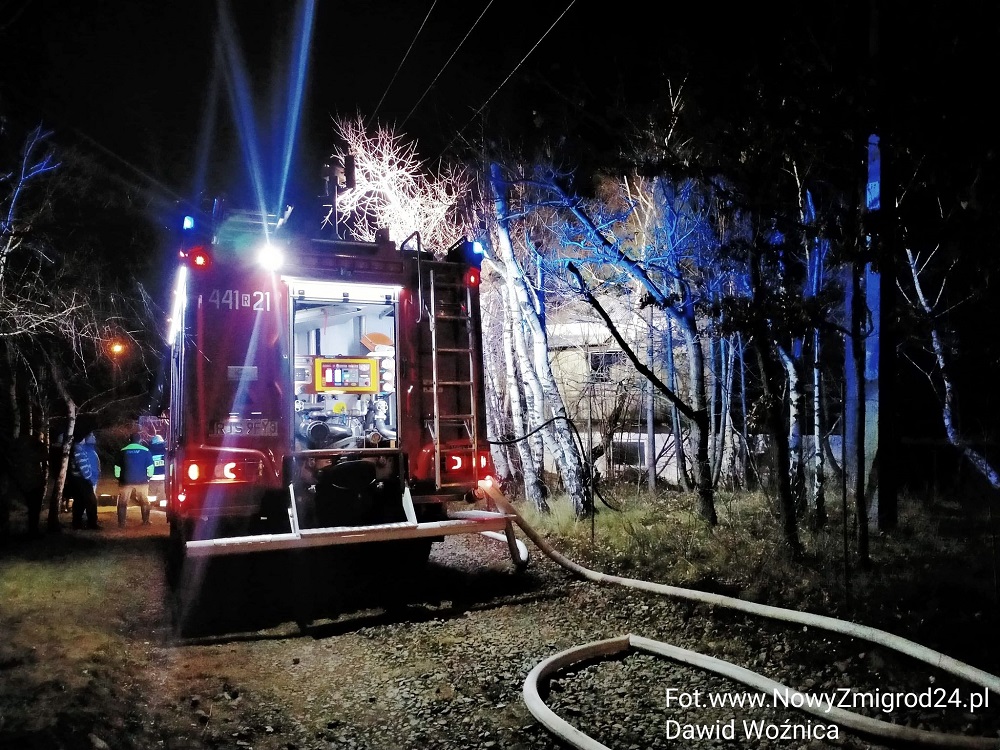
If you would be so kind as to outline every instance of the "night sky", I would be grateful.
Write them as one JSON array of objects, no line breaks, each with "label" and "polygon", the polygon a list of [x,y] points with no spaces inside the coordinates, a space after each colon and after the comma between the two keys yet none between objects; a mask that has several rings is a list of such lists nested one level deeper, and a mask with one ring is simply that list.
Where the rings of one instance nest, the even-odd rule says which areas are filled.
[{"label": "night sky", "polygon": [[[538,75],[566,90],[584,81],[592,99],[581,106],[596,106],[625,80],[635,96],[666,73],[730,80],[756,56],[781,52],[783,28],[792,17],[773,11],[762,16],[754,8],[730,8],[724,15],[696,3],[652,19],[646,11],[618,9],[593,0],[448,2],[444,0],[347,2],[317,0],[300,141],[300,172],[329,149],[332,138],[331,117],[357,114],[398,126],[419,140],[421,155],[432,159],[471,123],[475,115],[537,43],[537,47],[491,103],[495,112],[516,99],[521,74]],[[218,16],[215,1],[193,0],[69,3],[56,0],[10,0],[0,3],[0,104],[7,115],[52,126],[61,139],[72,139],[105,156],[108,166],[185,197],[196,189],[238,191],[246,181],[230,108],[223,89],[214,88]],[[252,83],[259,138],[268,169],[275,169],[284,127],[296,4],[288,0],[240,0],[229,3],[233,26]],[[207,167],[200,167],[199,146],[204,151]],[[863,38],[863,12],[857,37],[850,45]]]},{"label": "night sky", "polygon": [[[213,88],[219,69],[215,64],[218,18],[214,1],[192,0],[78,3],[30,0],[0,4],[3,109],[26,120],[42,120],[64,138],[80,139],[112,159],[120,169],[141,172],[182,195],[198,186],[198,144],[204,143],[209,165],[205,177],[208,189],[237,189],[243,178],[237,140],[225,90]],[[421,140],[423,154],[443,148],[472,117],[570,3],[510,2],[338,2],[318,0],[302,119],[302,153],[327,151],[332,140],[331,116],[376,115],[381,122],[401,124],[408,117],[404,130]],[[289,82],[288,67],[295,35],[295,3],[242,0],[230,4],[233,27],[250,77],[262,153],[275,161],[284,128]],[[530,66],[551,66],[553,59],[587,67],[604,45],[577,35],[593,20],[591,2],[577,0],[529,59]],[[488,4],[488,9],[429,92],[429,86]]]},{"label": "night sky", "polygon": [[[779,63],[792,47],[835,34],[841,64],[865,55],[868,4],[738,6],[722,9],[702,3],[666,8],[659,14],[586,0],[475,2],[375,0],[360,2],[317,1],[303,124],[308,148],[326,150],[330,116],[360,113],[400,125],[427,145],[420,150],[431,158],[463,128],[537,42],[537,47],[502,93],[516,92],[520,73],[540,73],[560,87],[587,80],[596,101],[623,80],[632,82],[636,96],[667,72],[678,81],[686,75],[726,96],[724,85],[763,59]],[[58,131],[75,133],[179,191],[189,190],[195,183],[195,143],[208,136],[216,171],[232,165],[234,141],[229,108],[224,96],[214,122],[205,121],[211,108],[218,20],[215,1],[193,0],[70,3],[59,0],[5,0],[0,3],[0,104],[6,115],[46,122]],[[924,85],[942,110],[971,110],[998,33],[982,3],[929,3],[909,10],[892,4],[883,26],[899,38],[895,51],[906,86]],[[295,3],[290,0],[231,0],[230,16],[252,80],[261,141],[273,138],[284,123],[284,97],[289,92],[287,66],[295,30]],[[428,87],[457,48],[457,52],[429,93]]]}]

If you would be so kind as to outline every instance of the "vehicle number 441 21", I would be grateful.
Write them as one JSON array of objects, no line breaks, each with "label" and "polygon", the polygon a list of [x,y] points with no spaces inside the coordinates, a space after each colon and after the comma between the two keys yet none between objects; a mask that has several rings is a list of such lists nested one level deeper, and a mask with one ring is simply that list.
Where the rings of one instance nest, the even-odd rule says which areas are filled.
[{"label": "vehicle number 441 21", "polygon": [[218,310],[235,310],[246,309],[254,311],[271,311],[271,291],[257,291],[243,292],[237,289],[213,289],[209,296],[208,303]]}]

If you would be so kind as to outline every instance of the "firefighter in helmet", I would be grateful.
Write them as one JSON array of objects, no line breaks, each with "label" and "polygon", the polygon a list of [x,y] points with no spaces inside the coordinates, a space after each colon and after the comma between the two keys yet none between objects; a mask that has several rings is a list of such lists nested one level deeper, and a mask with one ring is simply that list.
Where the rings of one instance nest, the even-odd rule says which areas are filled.
[{"label": "firefighter in helmet", "polygon": [[119,484],[119,491],[117,499],[117,515],[119,527],[125,527],[128,504],[134,494],[141,508],[143,526],[150,524],[149,483],[154,471],[153,457],[149,449],[141,443],[141,434],[133,433],[128,444],[119,451],[115,464],[114,471]]}]

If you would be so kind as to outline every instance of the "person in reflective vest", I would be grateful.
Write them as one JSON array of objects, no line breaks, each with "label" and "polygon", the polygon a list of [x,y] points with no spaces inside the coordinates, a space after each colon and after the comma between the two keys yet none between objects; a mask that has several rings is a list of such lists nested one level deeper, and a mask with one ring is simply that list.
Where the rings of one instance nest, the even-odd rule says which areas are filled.
[{"label": "person in reflective vest", "polygon": [[150,442],[150,451],[153,461],[153,473],[150,478],[149,499],[150,503],[155,506],[158,502],[165,499],[164,491],[165,473],[165,445],[163,437],[159,435],[154,435]]},{"label": "person in reflective vest", "polygon": [[127,507],[133,496],[140,505],[143,525],[150,524],[149,481],[153,474],[153,458],[150,449],[141,444],[141,434],[133,433],[128,444],[121,448],[116,459],[114,471],[119,484],[119,491],[117,499],[117,514],[119,527],[124,528],[126,524]]}]

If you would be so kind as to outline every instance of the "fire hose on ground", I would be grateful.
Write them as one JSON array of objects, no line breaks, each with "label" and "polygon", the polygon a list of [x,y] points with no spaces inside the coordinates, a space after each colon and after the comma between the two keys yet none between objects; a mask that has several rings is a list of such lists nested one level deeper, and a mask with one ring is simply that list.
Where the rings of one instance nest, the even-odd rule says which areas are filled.
[{"label": "fire hose on ground", "polygon": [[[524,682],[523,696],[528,709],[539,722],[560,739],[581,750],[609,750],[606,746],[577,729],[554,713],[541,698],[538,684],[547,682],[553,674],[578,663],[623,655],[633,650],[647,651],[731,679],[766,693],[779,689],[800,698],[801,710],[858,733],[892,742],[929,747],[1000,749],[1000,739],[987,737],[956,735],[908,727],[878,720],[842,709],[810,705],[803,694],[759,674],[731,663],[661,642],[631,635],[574,646],[546,659],[533,668]],[[1000,678],[917,643],[875,628],[830,617],[765,605],[716,594],[601,573],[587,568],[561,554],[527,523],[495,485],[483,483],[481,487],[501,511],[510,515],[530,540],[548,557],[580,578],[598,583],[611,584],[744,612],[776,620],[798,624],[863,640],[908,656],[1000,695]],[[527,563],[526,550],[513,560],[519,567]],[[511,545],[511,556],[519,548]]]}]

